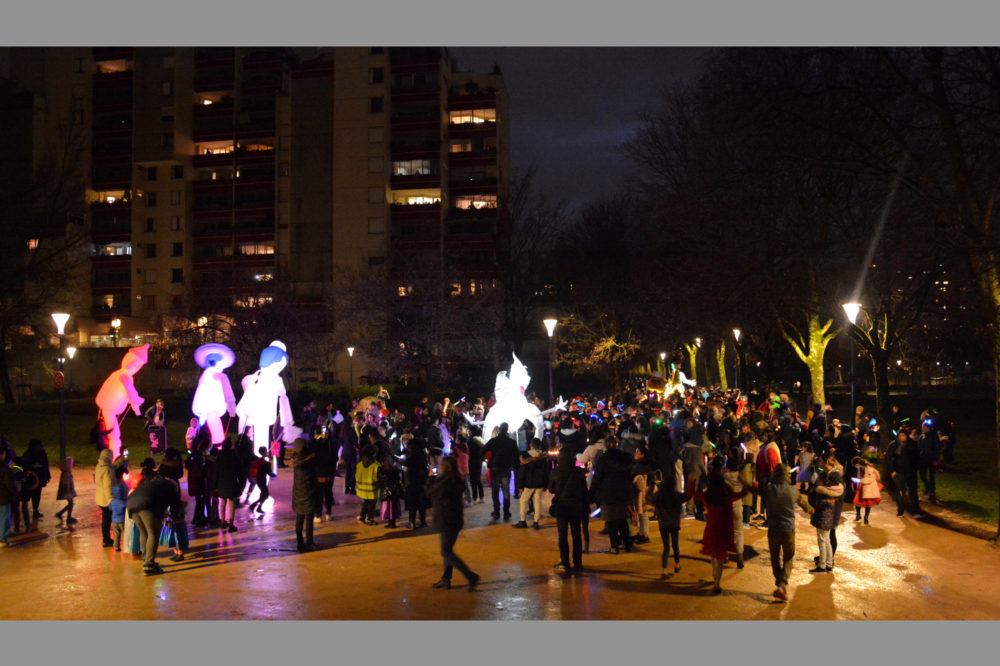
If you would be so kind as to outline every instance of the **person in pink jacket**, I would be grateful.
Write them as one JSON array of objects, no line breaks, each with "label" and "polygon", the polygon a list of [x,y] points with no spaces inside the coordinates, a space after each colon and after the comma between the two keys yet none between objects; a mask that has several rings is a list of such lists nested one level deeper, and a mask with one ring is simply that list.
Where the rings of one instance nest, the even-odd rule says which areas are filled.
[{"label": "person in pink jacket", "polygon": [[853,503],[856,508],[856,521],[861,520],[861,509],[864,508],[864,524],[869,524],[870,508],[881,501],[881,490],[880,475],[877,469],[867,461],[859,457],[855,457],[852,461],[859,471],[859,482]]}]

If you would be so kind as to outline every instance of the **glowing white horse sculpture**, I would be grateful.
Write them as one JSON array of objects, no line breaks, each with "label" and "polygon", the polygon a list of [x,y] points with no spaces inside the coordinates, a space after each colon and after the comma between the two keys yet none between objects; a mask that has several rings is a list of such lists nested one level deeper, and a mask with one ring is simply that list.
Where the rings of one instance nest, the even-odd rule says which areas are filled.
[{"label": "glowing white horse sculpture", "polygon": [[525,390],[530,382],[530,377],[524,365],[513,354],[513,363],[508,373],[501,371],[497,376],[494,391],[496,402],[486,415],[484,422],[472,421],[468,414],[464,415],[472,424],[483,426],[483,438],[488,441],[493,436],[493,430],[503,423],[507,423],[509,431],[513,435],[527,419],[535,426],[535,436],[540,438],[544,431],[543,416],[550,413],[566,409],[568,403],[561,398],[556,406],[543,412],[536,406],[528,402],[525,396]]}]

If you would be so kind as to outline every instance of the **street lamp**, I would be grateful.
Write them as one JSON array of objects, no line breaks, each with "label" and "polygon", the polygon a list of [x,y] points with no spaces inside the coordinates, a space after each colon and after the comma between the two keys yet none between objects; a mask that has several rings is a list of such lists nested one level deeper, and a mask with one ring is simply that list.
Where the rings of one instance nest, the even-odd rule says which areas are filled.
[{"label": "street lamp", "polygon": [[110,325],[112,329],[112,332],[114,347],[118,346],[119,333],[120,329],[122,323],[120,318],[116,317],[111,320]]},{"label": "street lamp", "polygon": [[662,368],[665,375],[666,373],[666,366],[665,362],[666,356],[666,352],[660,352],[659,355],[661,362]]},{"label": "street lamp", "polygon": [[[66,353],[70,362],[74,359],[77,348],[72,346],[66,348]],[[67,384],[71,385],[72,383],[71,381],[67,381]],[[72,369],[71,365],[69,372],[71,373]]]},{"label": "street lamp", "polygon": [[65,392],[63,371],[65,362],[65,358],[63,354],[64,328],[70,316],[68,313],[52,313],[51,316],[55,323],[59,339],[59,371],[55,378],[56,385],[59,390],[60,409],[59,414],[60,461],[64,460],[66,456],[66,432],[65,409]]},{"label": "street lamp", "polygon": [[[855,401],[854,354],[855,356],[853,336],[850,336],[850,365],[849,369],[850,381],[850,409],[849,422],[853,430],[856,426]],[[862,307],[861,303],[851,302],[842,304],[842,306],[848,319],[852,326],[856,325],[857,318]]]},{"label": "street lamp", "polygon": [[741,364],[740,353],[740,345],[739,343],[741,335],[741,330],[737,328],[733,328],[732,331],[735,339],[736,355],[736,384],[737,390],[742,390],[740,382],[740,368]]},{"label": "street lamp", "polygon": [[554,318],[543,319],[543,323],[546,329],[549,341],[549,362],[548,366],[549,384],[549,405],[553,404],[554,395],[553,388],[553,371],[554,357],[553,338],[555,329],[559,321]]},{"label": "street lamp", "polygon": [[352,396],[353,390],[353,354],[355,350],[355,347],[351,346],[346,348],[349,355],[350,371],[349,398],[349,400]]}]

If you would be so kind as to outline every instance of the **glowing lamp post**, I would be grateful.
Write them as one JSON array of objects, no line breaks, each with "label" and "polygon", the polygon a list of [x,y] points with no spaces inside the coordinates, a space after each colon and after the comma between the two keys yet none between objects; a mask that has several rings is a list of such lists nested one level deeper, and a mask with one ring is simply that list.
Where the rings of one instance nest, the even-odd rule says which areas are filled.
[{"label": "glowing lamp post", "polygon": [[736,354],[736,384],[737,390],[742,390],[741,384],[740,369],[741,362],[740,353],[740,344],[741,330],[735,327],[732,331],[735,340]]},{"label": "glowing lamp post", "polygon": [[355,350],[355,347],[351,346],[346,348],[349,356],[350,379],[349,390],[349,398],[353,396],[350,395],[353,394],[353,354]]},{"label": "glowing lamp post", "polygon": [[559,320],[553,318],[543,319],[543,323],[546,329],[549,341],[549,361],[548,365],[549,387],[549,405],[553,403],[554,396],[553,387],[553,375],[554,353],[553,342],[554,332]]},{"label": "glowing lamp post", "polygon": [[66,433],[65,410],[65,391],[63,370],[65,362],[65,357],[63,353],[63,346],[65,325],[70,317],[68,313],[52,313],[51,316],[56,325],[59,338],[59,370],[54,379],[56,386],[59,390],[60,409],[59,420],[60,461],[64,460],[66,456]]},{"label": "glowing lamp post", "polygon": [[[76,347],[71,346],[66,348],[66,353],[68,358],[71,362],[73,360],[77,351]],[[70,378],[71,376],[72,366],[70,366]],[[71,385],[71,380],[66,383]]]},{"label": "glowing lamp post", "polygon": [[[853,430],[856,426],[855,401],[854,355],[855,356],[853,336],[850,336],[850,364],[849,368],[850,382],[850,412],[849,421]],[[842,306],[848,319],[852,326],[855,326],[859,314],[862,307],[860,303],[853,302],[843,304]]]},{"label": "glowing lamp post", "polygon": [[113,344],[114,348],[118,346],[118,342],[120,330],[122,323],[120,318],[116,317],[111,320],[110,325],[112,330]]}]

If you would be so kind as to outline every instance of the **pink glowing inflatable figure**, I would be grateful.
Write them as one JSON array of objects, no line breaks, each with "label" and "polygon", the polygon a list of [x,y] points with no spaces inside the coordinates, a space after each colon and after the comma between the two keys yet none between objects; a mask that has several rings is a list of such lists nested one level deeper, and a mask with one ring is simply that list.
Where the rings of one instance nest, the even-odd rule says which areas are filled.
[{"label": "pink glowing inflatable figure", "polygon": [[111,429],[107,439],[114,460],[119,456],[121,448],[121,437],[119,416],[127,412],[129,405],[137,416],[141,416],[140,408],[144,400],[137,392],[134,385],[133,376],[146,364],[148,357],[149,343],[136,347],[130,348],[123,358],[120,369],[113,372],[104,382],[96,397],[95,402],[99,409],[99,416],[103,417],[106,426]]},{"label": "pink glowing inflatable figure", "polygon": [[235,363],[235,353],[227,346],[220,343],[210,343],[200,346],[194,353],[195,362],[204,369],[199,381],[192,403],[192,412],[198,419],[198,426],[207,425],[210,433],[212,444],[219,444],[224,440],[226,433],[221,420],[222,415],[228,413],[231,418],[236,415],[236,403],[230,381],[224,371]]},{"label": "pink glowing inflatable figure", "polygon": [[263,447],[271,448],[269,429],[277,421],[280,428],[280,440],[286,443],[292,443],[302,433],[301,429],[295,426],[285,386],[280,374],[288,363],[288,356],[285,345],[276,339],[261,353],[259,370],[243,378],[242,385],[244,392],[236,407],[236,413],[240,420],[240,433],[245,432],[248,427],[253,429],[254,450]]}]

